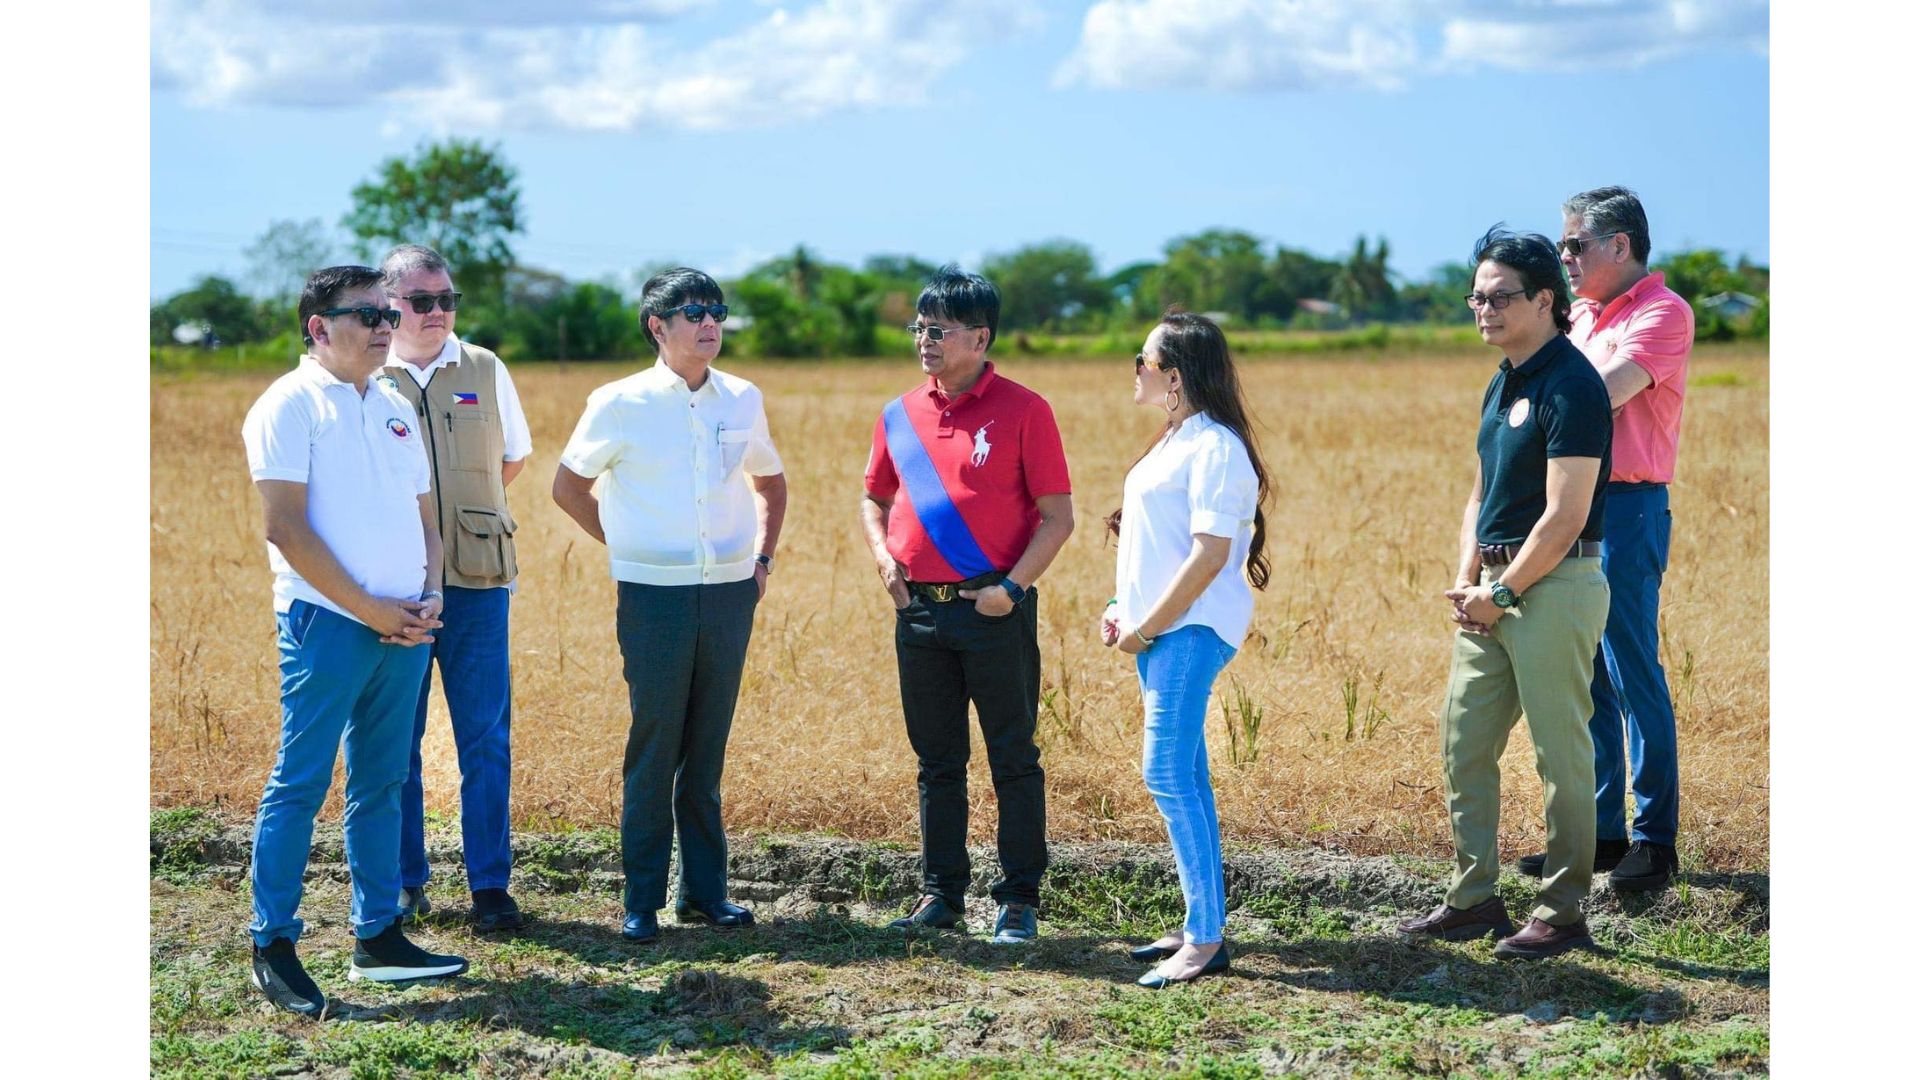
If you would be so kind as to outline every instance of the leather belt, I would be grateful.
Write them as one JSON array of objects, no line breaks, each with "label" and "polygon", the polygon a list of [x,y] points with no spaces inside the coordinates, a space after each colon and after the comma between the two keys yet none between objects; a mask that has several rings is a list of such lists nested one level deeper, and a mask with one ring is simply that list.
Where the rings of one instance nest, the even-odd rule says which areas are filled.
[{"label": "leather belt", "polygon": [[947,603],[960,599],[958,592],[962,589],[973,590],[999,583],[1005,576],[1003,572],[994,571],[959,582],[938,584],[910,581],[906,582],[910,592],[930,602]]},{"label": "leather belt", "polygon": [[[1512,564],[1523,545],[1517,544],[1504,544],[1486,545],[1479,545],[1479,553],[1483,564],[1491,566]],[[1603,542],[1595,540],[1578,540],[1564,557],[1573,558],[1600,557]]]}]

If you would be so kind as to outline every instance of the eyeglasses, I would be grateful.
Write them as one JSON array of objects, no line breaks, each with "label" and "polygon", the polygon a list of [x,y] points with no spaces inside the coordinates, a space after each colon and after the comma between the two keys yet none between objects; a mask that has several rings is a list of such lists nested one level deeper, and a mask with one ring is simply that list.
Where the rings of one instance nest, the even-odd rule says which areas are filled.
[{"label": "eyeglasses", "polygon": [[682,306],[668,309],[658,315],[664,320],[675,314],[680,314],[690,323],[697,324],[710,313],[716,324],[726,321],[729,309],[726,304],[718,303],[712,304],[690,303]]},{"label": "eyeglasses", "polygon": [[442,292],[435,294],[419,294],[402,297],[411,307],[412,311],[417,314],[426,314],[431,312],[436,305],[444,312],[456,312],[462,294],[458,292]]},{"label": "eyeglasses", "polygon": [[916,322],[908,324],[906,328],[909,332],[917,337],[923,334],[929,341],[940,342],[948,335],[964,330],[984,328],[984,324],[967,324],[961,327],[949,328],[931,324],[920,324]]},{"label": "eyeglasses", "polygon": [[1526,289],[1508,291],[1498,291],[1488,294],[1474,292],[1464,297],[1468,306],[1475,311],[1490,306],[1495,310],[1501,310],[1508,306],[1512,299],[1526,294]]},{"label": "eyeglasses", "polygon": [[387,307],[360,306],[349,308],[333,308],[318,312],[323,318],[349,314],[357,316],[364,327],[371,329],[377,326],[381,321],[385,321],[390,328],[397,328],[403,314],[397,308]]},{"label": "eyeglasses", "polygon": [[1568,237],[1561,240],[1558,246],[1560,251],[1568,256],[1577,257],[1581,255],[1588,244],[1620,234],[1624,230],[1617,230],[1612,232],[1586,237]]}]

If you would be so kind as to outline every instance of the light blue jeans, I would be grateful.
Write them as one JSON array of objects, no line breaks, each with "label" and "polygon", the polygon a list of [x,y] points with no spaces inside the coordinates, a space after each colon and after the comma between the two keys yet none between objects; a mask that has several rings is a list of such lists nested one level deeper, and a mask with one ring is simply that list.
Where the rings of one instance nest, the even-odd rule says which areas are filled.
[{"label": "light blue jeans", "polygon": [[399,916],[401,789],[407,777],[413,709],[431,655],[428,646],[382,645],[375,630],[303,599],[278,617],[282,719],[279,752],[258,808],[252,860],[253,919],[249,928],[255,944],[264,947],[280,936],[298,942],[304,923],[297,916],[316,815],[325,801],[343,742],[346,761],[344,841],[351,882],[351,921],[357,938],[375,937]]},{"label": "light blue jeans", "polygon": [[1213,681],[1236,653],[1208,626],[1192,624],[1161,635],[1136,659],[1145,712],[1142,776],[1166,823],[1187,908],[1184,935],[1188,943],[1205,945],[1223,940],[1225,896],[1220,833],[1207,758],[1204,724]]}]

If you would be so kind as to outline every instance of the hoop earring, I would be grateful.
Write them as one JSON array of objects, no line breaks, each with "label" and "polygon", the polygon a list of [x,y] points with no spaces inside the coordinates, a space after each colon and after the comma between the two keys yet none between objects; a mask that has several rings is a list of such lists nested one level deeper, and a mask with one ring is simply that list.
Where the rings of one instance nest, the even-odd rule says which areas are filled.
[{"label": "hoop earring", "polygon": [[1170,388],[1167,392],[1164,404],[1167,412],[1171,414],[1179,409],[1180,401],[1180,394],[1178,390]]}]

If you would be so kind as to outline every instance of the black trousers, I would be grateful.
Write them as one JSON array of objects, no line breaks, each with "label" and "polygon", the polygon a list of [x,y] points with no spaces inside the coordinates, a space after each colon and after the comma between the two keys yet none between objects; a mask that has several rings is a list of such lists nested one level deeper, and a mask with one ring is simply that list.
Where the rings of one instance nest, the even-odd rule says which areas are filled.
[{"label": "black trousers", "polygon": [[1013,612],[1003,617],[981,616],[970,599],[937,604],[916,595],[909,606],[896,612],[896,653],[907,734],[918,759],[924,892],[941,896],[959,910],[972,877],[966,842],[968,827],[967,767],[969,756],[968,702],[978,714],[998,804],[998,854],[1002,875],[990,890],[995,902],[1038,904],[1041,879],[1047,865],[1044,778],[1035,741],[1041,668],[1037,637],[1038,590],[1030,590]]},{"label": "black trousers", "polygon": [[757,583],[750,579],[718,585],[656,586],[618,582],[616,628],[630,700],[631,723],[623,765],[624,794],[621,824],[625,908],[636,913],[664,908],[672,842],[676,830],[680,841],[679,896],[682,901],[708,902],[727,899],[727,842],[722,822],[720,789],[725,753],[758,598]]}]

